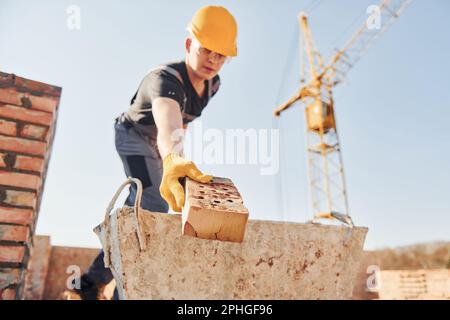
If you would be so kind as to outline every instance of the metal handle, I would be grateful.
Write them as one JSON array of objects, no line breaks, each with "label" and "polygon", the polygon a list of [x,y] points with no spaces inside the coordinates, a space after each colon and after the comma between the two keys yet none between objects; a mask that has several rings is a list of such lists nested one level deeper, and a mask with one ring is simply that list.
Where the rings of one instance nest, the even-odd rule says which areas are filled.
[{"label": "metal handle", "polygon": [[134,213],[133,218],[138,238],[140,249],[142,251],[146,249],[146,245],[145,241],[139,220],[139,211],[141,203],[142,193],[142,184],[140,180],[132,177],[128,177],[126,181],[121,185],[110,202],[106,210],[104,219],[105,223],[107,222],[116,202],[123,189],[128,185],[132,183],[135,183],[137,187],[137,191],[135,199],[134,207]]}]

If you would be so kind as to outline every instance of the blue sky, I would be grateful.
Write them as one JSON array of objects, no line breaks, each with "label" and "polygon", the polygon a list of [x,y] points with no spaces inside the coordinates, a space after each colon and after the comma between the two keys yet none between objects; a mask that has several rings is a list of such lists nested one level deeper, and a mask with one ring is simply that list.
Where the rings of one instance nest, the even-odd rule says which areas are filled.
[{"label": "blue sky", "polygon": [[[294,107],[275,123],[271,113],[274,107],[295,92],[299,78],[297,13],[310,5],[311,1],[180,1],[40,1],[0,0],[0,70],[63,87],[57,131],[38,223],[38,233],[51,235],[53,245],[100,247],[92,228],[101,222],[108,202],[125,176],[114,146],[113,119],[128,108],[129,100],[147,71],[158,64],[184,58],[185,27],[194,12],[203,5],[219,4],[228,8],[235,16],[239,26],[239,55],[221,71],[222,87],[202,116],[202,127],[221,129],[280,129],[280,171],[277,175],[261,176],[260,167],[253,165],[199,165],[205,172],[231,178],[238,187],[252,218],[303,222],[311,218],[307,176],[303,110]],[[371,249],[439,240],[450,240],[450,143],[450,95],[448,75],[450,70],[449,2],[444,0],[422,1],[416,0],[377,42],[350,73],[347,82],[335,89],[336,114],[346,174],[350,212],[356,224],[369,227],[366,248]],[[323,0],[310,13],[310,24],[316,44],[325,57],[331,56],[333,46],[342,46],[359,24],[352,24],[356,17],[364,17],[365,8],[379,1],[353,0],[342,1]],[[68,30],[66,8],[76,4],[81,10],[81,30]]]}]

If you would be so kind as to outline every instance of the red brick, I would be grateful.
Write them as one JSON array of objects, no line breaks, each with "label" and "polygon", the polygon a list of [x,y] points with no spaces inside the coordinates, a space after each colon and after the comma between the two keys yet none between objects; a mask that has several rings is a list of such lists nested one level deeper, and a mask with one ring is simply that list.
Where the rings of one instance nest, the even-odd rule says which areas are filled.
[{"label": "red brick", "polygon": [[3,290],[0,290],[0,300],[16,300],[16,289],[14,288],[7,288]]},{"label": "red brick", "polygon": [[21,138],[9,137],[0,135],[0,149],[5,150],[28,154],[39,155],[45,155],[47,147],[46,143],[38,141],[34,141],[26,139]]},{"label": "red brick", "polygon": [[17,155],[15,163],[14,168],[22,170],[26,170],[39,172],[42,173],[44,169],[44,165],[45,165],[44,159],[40,158],[32,157]]},{"label": "red brick", "polygon": [[29,232],[29,228],[27,226],[23,226],[1,225],[0,223],[0,241],[7,241],[24,242],[28,241]]},{"label": "red brick", "polygon": [[10,87],[14,86],[14,76],[13,74],[9,74],[1,72],[0,73],[0,86],[3,88]]},{"label": "red brick", "polygon": [[22,129],[20,133],[20,136],[27,138],[32,138],[41,140],[45,140],[46,134],[48,127],[45,127],[33,125],[25,125]]},{"label": "red brick", "polygon": [[22,188],[32,189],[37,191],[41,184],[41,178],[38,176],[30,174],[19,173],[0,170],[0,185],[11,186]]},{"label": "red brick", "polygon": [[21,94],[14,89],[12,88],[0,88],[0,102],[8,103],[20,106],[22,105],[21,96]]},{"label": "red brick", "polygon": [[[12,83],[17,87],[23,89],[25,89],[31,91],[40,92],[55,96],[60,96],[61,92],[61,88],[44,83],[19,77],[15,76],[15,81]],[[7,81],[6,78],[5,81]]]},{"label": "red brick", "polygon": [[45,139],[46,142],[50,142],[50,141],[53,137],[54,130],[54,126],[51,126],[47,131]]},{"label": "red brick", "polygon": [[54,97],[44,96],[29,96],[29,98],[32,104],[32,109],[42,110],[47,112],[54,113],[58,105],[59,101],[59,99]]},{"label": "red brick", "polygon": [[36,203],[36,194],[32,192],[20,191],[10,190],[6,190],[6,196],[4,202],[6,204],[18,206],[35,207]]},{"label": "red brick", "polygon": [[33,246],[30,253],[30,259],[28,263],[25,280],[25,284],[23,294],[23,298],[26,300],[42,300],[44,295],[46,281],[49,269],[52,247],[49,236],[35,236],[33,240]]},{"label": "red brick", "polygon": [[38,124],[48,126],[52,125],[54,120],[54,116],[50,113],[38,110],[34,110],[22,107],[12,106],[14,105],[4,104],[0,103],[0,117],[23,121],[34,124]]},{"label": "red brick", "polygon": [[18,283],[20,279],[21,273],[21,269],[13,268],[3,268],[5,269],[0,269],[0,288],[2,287],[6,287],[10,285],[14,285]]},{"label": "red brick", "polygon": [[0,262],[18,263],[22,263],[25,252],[25,247],[23,246],[0,246]]},{"label": "red brick", "polygon": [[16,122],[9,121],[2,119],[0,119],[0,134],[3,134],[11,136],[16,136],[17,134],[17,127]]},{"label": "red brick", "polygon": [[0,153],[0,168],[3,168],[7,166],[7,164],[5,162],[5,158],[7,155],[7,153]]},{"label": "red brick", "polygon": [[55,111],[59,101],[59,98],[48,96],[36,96],[26,92],[20,92],[13,88],[0,88],[0,101],[8,104],[12,104],[17,106],[21,106],[33,109],[49,112],[53,114]]},{"label": "red brick", "polygon": [[245,234],[245,230],[248,218],[248,211],[244,205],[238,190],[230,179],[215,177],[209,184],[203,184],[190,179],[186,177],[186,188],[185,204],[182,210],[182,234],[196,237],[206,239],[237,242],[242,242]]},{"label": "red brick", "polygon": [[32,225],[33,223],[33,210],[29,209],[20,209],[16,208],[2,207],[0,205],[0,222],[5,223],[9,223],[23,225]]}]

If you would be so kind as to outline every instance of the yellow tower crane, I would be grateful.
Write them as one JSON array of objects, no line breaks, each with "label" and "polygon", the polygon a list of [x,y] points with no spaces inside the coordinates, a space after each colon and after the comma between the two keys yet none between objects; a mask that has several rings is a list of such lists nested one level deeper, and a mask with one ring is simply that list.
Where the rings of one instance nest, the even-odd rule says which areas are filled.
[{"label": "yellow tower crane", "polygon": [[302,12],[299,16],[299,22],[302,33],[303,47],[307,55],[309,66],[309,78],[305,85],[301,87],[295,96],[274,111],[274,115],[278,116],[299,100],[305,108],[309,181],[314,217],[313,222],[317,222],[321,219],[335,219],[353,227],[353,223],[349,213],[343,163],[334,110],[334,105],[332,93],[333,88],[343,80],[347,73],[364,54],[373,43],[401,14],[413,0],[383,0],[379,6],[371,6],[372,14],[346,44],[342,50],[338,50],[327,65],[324,65],[322,57],[315,46],[306,14]]}]

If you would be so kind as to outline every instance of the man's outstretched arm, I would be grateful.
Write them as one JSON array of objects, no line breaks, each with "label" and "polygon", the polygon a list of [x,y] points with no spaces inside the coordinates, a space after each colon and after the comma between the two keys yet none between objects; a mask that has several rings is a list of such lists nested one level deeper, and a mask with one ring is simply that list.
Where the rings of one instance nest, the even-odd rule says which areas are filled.
[{"label": "man's outstretched arm", "polygon": [[162,158],[163,159],[169,154],[174,152],[182,154],[183,148],[183,137],[184,133],[183,126],[182,117],[179,104],[174,100],[170,98],[158,97],[152,103],[153,116],[158,130],[157,141],[159,151]]},{"label": "man's outstretched arm", "polygon": [[182,147],[184,135],[183,125],[181,113],[179,105],[175,100],[168,98],[161,97],[155,99],[152,103],[153,116],[158,130],[157,142],[159,151],[163,160],[163,175],[160,187],[161,196],[165,199],[173,210],[180,213],[185,201],[183,186],[179,183],[179,179],[187,176],[201,183],[207,183],[211,181],[212,176],[204,175],[195,165],[192,161],[185,160],[182,156]]}]

